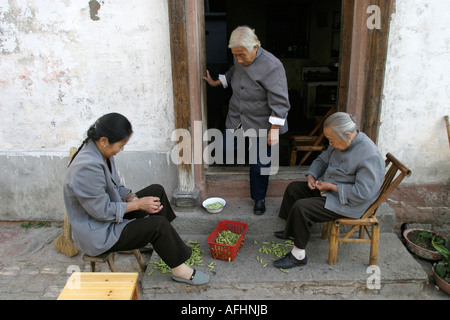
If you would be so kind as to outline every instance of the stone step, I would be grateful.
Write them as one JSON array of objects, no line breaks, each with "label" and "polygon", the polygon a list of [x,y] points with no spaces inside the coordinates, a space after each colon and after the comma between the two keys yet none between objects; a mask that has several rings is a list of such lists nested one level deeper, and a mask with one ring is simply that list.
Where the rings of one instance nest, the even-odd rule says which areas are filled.
[{"label": "stone step", "polygon": [[[250,199],[233,199],[225,198],[227,203],[223,211],[217,214],[210,214],[203,207],[185,208],[176,207],[177,219],[173,220],[173,224],[180,234],[210,234],[221,220],[230,220],[244,222],[249,225],[247,233],[251,235],[271,235],[275,231],[283,230],[285,225],[285,220],[278,217],[279,210],[282,200],[281,198],[266,198],[266,213],[261,216],[254,215],[253,210],[254,202]],[[393,233],[395,226],[395,212],[388,204],[383,203],[380,207],[377,213],[377,217],[380,222],[381,232],[388,232]],[[321,233],[322,228],[322,224],[316,224],[313,228],[312,233]]]},{"label": "stone step", "polygon": [[[206,180],[206,189],[209,196],[212,197],[216,196],[224,198],[244,199],[250,197],[249,180],[249,167],[244,165],[240,166],[231,166],[211,167],[205,172]],[[287,186],[294,181],[306,181],[305,174],[308,168],[299,166],[283,166],[278,168],[278,170],[276,174],[270,176],[269,186],[267,192],[267,197],[282,197]]]},{"label": "stone step", "polygon": [[[242,247],[234,261],[230,262],[212,259],[207,241],[207,234],[183,235],[184,240],[198,241],[204,252],[202,256],[205,266],[194,267],[211,275],[210,284],[197,287],[175,282],[170,278],[170,274],[163,274],[158,270],[152,270],[151,263],[142,278],[141,298],[151,300],[172,300],[177,299],[196,300],[213,300],[284,299],[398,299],[417,298],[423,288],[428,282],[428,277],[420,265],[409,253],[394,233],[381,233],[378,268],[368,267],[369,245],[348,243],[339,247],[337,265],[331,266],[327,264],[328,250],[328,241],[324,240],[317,234],[312,236],[307,249],[308,262],[306,266],[290,269],[287,274],[273,266],[271,257],[276,257],[259,252],[263,241],[284,242],[269,235],[248,234]],[[211,272],[206,265],[215,261],[215,267]],[[151,261],[159,260],[158,256],[153,254]],[[263,263],[257,262],[257,257],[263,258]]]},{"label": "stone step", "polygon": [[[204,251],[203,258],[205,266],[196,268],[210,274],[212,279],[207,286],[194,287],[172,281],[169,274],[162,274],[158,269],[149,274],[152,269],[151,263],[142,280],[142,298],[147,299],[268,299],[354,299],[358,298],[381,299],[392,296],[406,298],[409,292],[419,293],[428,282],[428,276],[393,232],[395,221],[395,212],[387,205],[383,205],[378,212],[381,228],[378,264],[378,269],[368,269],[370,245],[366,244],[345,243],[339,247],[337,265],[333,266],[328,265],[328,241],[321,238],[321,223],[315,226],[307,249],[308,265],[293,269],[285,273],[274,267],[271,259],[276,257],[259,252],[264,242],[273,243],[284,243],[284,241],[273,237],[273,231],[284,229],[285,221],[278,217],[278,210],[281,203],[281,198],[272,198],[267,200],[267,212],[261,216],[255,216],[252,211],[253,205],[252,200],[229,199],[226,208],[219,214],[209,214],[202,208],[176,208],[178,218],[172,223],[185,240],[198,241]],[[221,220],[241,221],[248,224],[245,243],[233,262],[212,259],[207,238]],[[379,276],[381,286],[377,289],[371,279]],[[206,265],[213,261],[217,264],[211,272]],[[263,264],[257,261],[257,257],[263,258]],[[154,254],[151,261],[160,259]]]}]

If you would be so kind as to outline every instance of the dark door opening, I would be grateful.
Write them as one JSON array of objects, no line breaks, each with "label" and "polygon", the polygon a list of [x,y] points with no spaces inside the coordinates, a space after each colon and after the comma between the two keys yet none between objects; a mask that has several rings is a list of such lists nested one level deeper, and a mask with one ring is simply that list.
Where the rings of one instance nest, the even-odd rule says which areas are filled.
[{"label": "dark door opening", "polygon": [[[289,132],[280,137],[280,165],[289,166],[289,140],[292,135],[308,134],[332,106],[337,104],[338,72],[342,0],[277,0],[205,0],[206,61],[208,69],[215,80],[219,74],[224,74],[234,62],[227,45],[230,34],[238,25],[247,25],[255,29],[263,47],[281,60],[286,70],[291,106],[288,118]],[[208,128],[223,129],[228,109],[228,101],[232,93],[230,89],[207,87],[207,114]]]}]

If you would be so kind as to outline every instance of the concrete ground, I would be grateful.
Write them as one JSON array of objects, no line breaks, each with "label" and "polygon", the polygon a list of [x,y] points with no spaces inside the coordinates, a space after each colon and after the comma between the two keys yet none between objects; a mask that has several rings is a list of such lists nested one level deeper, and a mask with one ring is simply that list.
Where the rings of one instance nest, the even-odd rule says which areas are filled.
[{"label": "concrete ground", "polygon": [[[327,263],[328,243],[320,237],[320,227],[317,227],[307,248],[308,264],[285,273],[272,266],[271,256],[258,251],[265,244],[268,248],[274,243],[285,243],[272,236],[272,232],[281,229],[285,222],[276,216],[279,200],[268,201],[268,210],[262,218],[253,215],[251,202],[243,200],[229,203],[222,213],[214,215],[209,214],[201,208],[178,210],[174,225],[185,240],[199,241],[204,252],[202,256],[205,265],[195,267],[211,275],[210,284],[194,287],[172,281],[169,274],[163,274],[158,270],[152,270],[152,263],[140,276],[139,288],[141,300],[223,300],[249,300],[309,299],[338,300],[348,299],[407,300],[450,300],[450,296],[437,289],[433,280],[430,262],[418,259],[408,252],[396,234],[392,232],[383,232],[380,237],[378,269],[368,269],[369,247],[362,244],[344,244],[339,248],[337,265],[331,266]],[[55,250],[54,241],[62,231],[61,223],[54,223],[50,226],[24,228],[18,223],[0,222],[0,300],[56,300],[66,282],[70,272],[77,270],[89,272],[89,264],[82,260],[82,254],[69,258]],[[231,262],[212,259],[206,239],[219,221],[226,219],[243,221],[249,224],[245,242],[235,260]],[[120,272],[139,272],[139,266],[133,255],[116,254],[116,266]],[[98,271],[108,271],[106,264],[99,264]],[[207,265],[214,261],[214,269],[210,271]],[[150,261],[158,260],[157,255],[153,254]],[[144,254],[145,260],[150,258],[148,254]],[[379,285],[374,279],[379,276]],[[388,212],[386,222],[391,219]]]}]

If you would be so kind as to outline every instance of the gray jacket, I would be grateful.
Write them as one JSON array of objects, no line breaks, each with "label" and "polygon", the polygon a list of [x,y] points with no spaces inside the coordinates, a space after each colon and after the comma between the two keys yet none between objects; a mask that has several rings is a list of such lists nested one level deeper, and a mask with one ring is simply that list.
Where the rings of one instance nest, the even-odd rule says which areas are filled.
[{"label": "gray jacket", "polygon": [[272,124],[280,125],[279,133],[282,134],[288,131],[287,117],[290,107],[287,82],[285,70],[280,60],[263,48],[259,48],[254,62],[248,66],[243,66],[235,60],[234,65],[224,76],[218,77],[226,88],[230,83],[234,94],[230,98],[228,115],[226,121],[226,128],[231,129],[235,129],[241,122],[243,131],[250,129],[255,129],[257,134],[259,129],[270,129]]},{"label": "gray jacket", "polygon": [[337,184],[338,192],[327,192],[325,208],[341,215],[352,218],[360,218],[368,207],[375,201],[379,194],[380,189],[384,180],[385,168],[385,163],[375,144],[364,133],[360,132],[347,150],[341,151],[336,150],[331,146],[318,157],[311,165],[306,175],[312,174],[313,178]]},{"label": "gray jacket", "polygon": [[72,228],[72,236],[75,244],[78,249],[89,255],[95,256],[103,253],[112,247],[117,241],[123,229],[130,220],[123,220],[127,204],[121,200],[126,195],[132,191],[123,186],[116,171],[114,159],[110,159],[111,167],[110,171],[95,143],[91,141],[83,147],[67,170],[63,191],[66,209]]}]

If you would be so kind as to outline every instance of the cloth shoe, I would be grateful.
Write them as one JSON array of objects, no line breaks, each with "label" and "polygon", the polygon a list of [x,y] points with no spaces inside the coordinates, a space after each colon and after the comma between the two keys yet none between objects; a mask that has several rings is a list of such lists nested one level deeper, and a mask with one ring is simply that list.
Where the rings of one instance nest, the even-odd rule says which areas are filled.
[{"label": "cloth shoe", "polygon": [[200,271],[198,271],[194,269],[193,273],[190,279],[186,279],[175,276],[172,274],[171,278],[175,281],[180,282],[182,282],[193,285],[203,285],[208,283],[210,279],[210,276]]},{"label": "cloth shoe", "polygon": [[292,254],[290,251],[286,256],[278,260],[275,260],[273,263],[275,267],[285,269],[289,269],[295,267],[302,266],[307,264],[307,259],[306,255],[305,258],[301,260],[297,260]]}]

